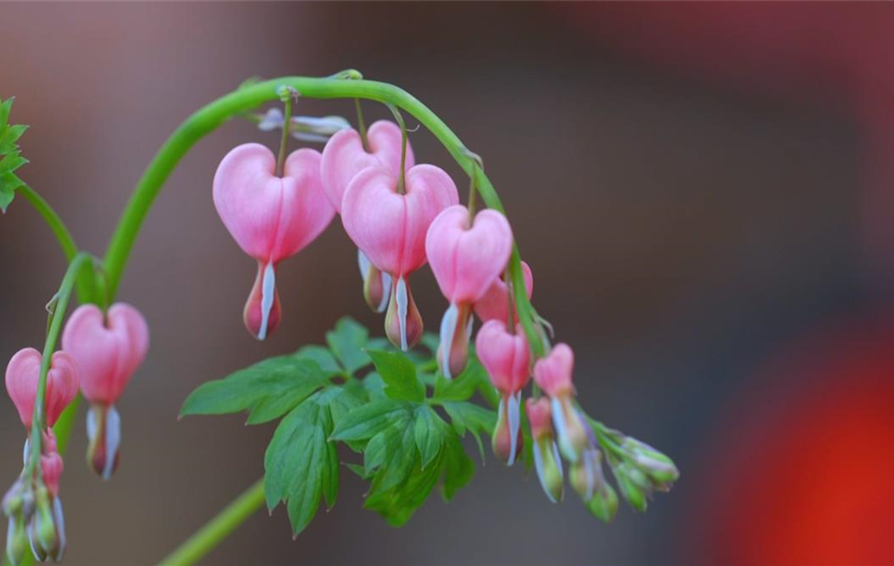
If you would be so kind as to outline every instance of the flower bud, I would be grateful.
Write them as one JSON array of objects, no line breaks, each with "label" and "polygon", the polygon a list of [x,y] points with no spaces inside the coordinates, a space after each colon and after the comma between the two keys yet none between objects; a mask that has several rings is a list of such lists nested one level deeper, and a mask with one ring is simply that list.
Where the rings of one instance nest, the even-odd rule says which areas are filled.
[{"label": "flower bud", "polygon": [[393,345],[405,351],[413,347],[421,340],[424,330],[422,318],[415,303],[409,286],[405,278],[399,278],[393,288],[385,320],[385,329],[386,335]]},{"label": "flower bud", "polygon": [[586,504],[587,508],[594,516],[607,523],[613,519],[618,509],[618,497],[616,492],[609,483],[605,483],[602,489],[598,489],[590,500]]},{"label": "flower bud", "polygon": [[114,406],[97,403],[93,403],[90,408],[87,417],[87,426],[88,442],[87,461],[92,470],[104,480],[110,480],[119,462],[119,451],[121,436],[120,417]]},{"label": "flower bud", "polygon": [[278,292],[275,286],[276,272],[273,263],[263,264],[258,261],[258,270],[256,278],[243,310],[243,321],[250,334],[259,340],[263,340],[277,328],[281,319],[281,304]]},{"label": "flower bud", "polygon": [[513,394],[524,388],[530,380],[530,352],[524,332],[520,327],[516,328],[514,333],[509,331],[506,324],[500,321],[493,320],[488,322],[480,329],[476,338],[476,346],[478,358],[487,371],[491,381],[497,390],[505,394]]},{"label": "flower bud", "polygon": [[[499,320],[509,324],[509,291],[507,283],[502,275],[496,279],[485,294],[475,302],[474,308],[475,312],[482,321]],[[528,264],[522,260],[521,264],[527,297],[531,299],[533,290],[533,278],[531,270]],[[514,313],[513,325],[517,321],[518,315]]]},{"label": "flower bud", "polygon": [[555,346],[547,356],[537,361],[534,368],[534,377],[537,385],[551,397],[569,397],[573,395],[572,374],[573,374],[574,356],[573,352],[567,344],[561,343]]},{"label": "flower bud", "polygon": [[523,446],[524,439],[520,427],[520,411],[521,391],[513,395],[504,394],[501,398],[498,413],[498,419],[492,437],[492,448],[495,455],[500,461],[509,466],[513,465]]},{"label": "flower bud", "polygon": [[668,491],[672,485],[679,477],[679,471],[671,459],[651,446],[631,437],[624,437],[620,447],[630,456],[632,462],[648,479],[652,489],[659,491]]},{"label": "flower bud", "polygon": [[48,556],[53,557],[56,553],[59,542],[56,530],[50,494],[46,488],[40,487],[37,491],[37,505],[36,512],[32,519],[33,523],[33,535],[35,540],[32,541],[32,545],[36,544]]},{"label": "flower bud", "polygon": [[363,252],[358,249],[358,262],[363,282],[363,291],[364,299],[367,304],[374,312],[381,313],[387,308],[391,292],[391,276],[380,270],[370,262]]},{"label": "flower bud", "polygon": [[545,396],[536,400],[528,399],[526,403],[526,411],[530,425],[535,446],[533,451],[535,466],[541,486],[551,502],[556,503],[563,499],[564,491],[564,479],[561,459],[558,448],[553,438],[553,432],[551,422],[551,412],[549,400]]},{"label": "flower bud", "polygon": [[559,446],[564,457],[570,462],[575,463],[580,459],[581,455],[590,443],[588,435],[588,427],[583,421],[574,405],[573,399],[569,393],[559,397],[553,397],[551,401],[553,422],[557,435]]},{"label": "flower bud", "polygon": [[617,495],[612,487],[607,482],[603,473],[602,460],[603,456],[600,450],[594,444],[585,449],[580,459],[571,466],[570,475],[571,485],[584,501],[591,513],[605,522],[611,521],[617,510]]},{"label": "flower bud", "polygon": [[64,464],[62,458],[59,453],[54,450],[48,451],[40,457],[41,467],[41,475],[43,481],[50,493],[54,496],[58,495],[60,481],[64,468]]},{"label": "flower bud", "polygon": [[[14,404],[25,427],[30,430],[32,423],[34,406],[36,398],[43,355],[33,348],[25,348],[16,353],[11,359],[7,367],[5,380],[8,393]],[[77,394],[80,380],[78,369],[74,358],[68,353],[61,351],[52,354],[50,369],[47,374],[45,394],[46,420],[49,426],[54,425],[64,409],[68,406]]]},{"label": "flower bud", "polygon": [[10,562],[14,565],[18,565],[22,562],[29,547],[29,542],[24,518],[22,513],[9,516],[6,544],[6,552]]},{"label": "flower bud", "polygon": [[621,463],[612,468],[613,472],[624,497],[633,508],[639,511],[645,511],[647,507],[647,498],[650,493],[650,486],[647,477],[638,470],[625,463]]}]

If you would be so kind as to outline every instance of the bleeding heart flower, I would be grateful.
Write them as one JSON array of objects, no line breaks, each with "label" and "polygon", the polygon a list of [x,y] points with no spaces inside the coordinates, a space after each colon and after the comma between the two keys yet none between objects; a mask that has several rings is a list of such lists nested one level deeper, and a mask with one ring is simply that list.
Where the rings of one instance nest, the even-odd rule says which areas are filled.
[{"label": "bleeding heart flower", "polygon": [[568,344],[560,343],[553,348],[549,355],[537,361],[534,367],[534,378],[539,387],[551,397],[553,422],[558,435],[559,445],[564,456],[572,463],[577,462],[588,444],[588,435],[574,404],[574,388],[572,382],[574,355]]},{"label": "bleeding heart flower", "polygon": [[64,470],[64,464],[62,458],[58,452],[54,450],[40,456],[41,467],[41,473],[42,479],[47,488],[54,497],[58,495],[61,476]]},{"label": "bleeding heart flower", "polygon": [[258,261],[258,273],[243,313],[244,322],[252,335],[262,340],[275,329],[281,319],[281,308],[275,285],[275,269],[278,262],[297,253],[315,239],[328,225],[336,212],[327,199],[320,180],[320,153],[310,149],[300,149],[289,155],[284,164],[283,177],[276,176],[276,158],[269,149],[258,143],[242,144],[230,151],[220,163],[213,181],[213,197],[215,206],[225,226],[244,252]]},{"label": "bleeding heart flower", "polygon": [[138,310],[128,304],[116,303],[110,307],[106,316],[96,305],[82,305],[73,312],[66,324],[62,337],[62,348],[74,358],[80,371],[82,394],[92,405],[87,417],[87,424],[89,441],[88,460],[95,472],[105,479],[110,478],[117,464],[120,441],[120,418],[114,404],[121,394],[133,374],[145,357],[149,343],[149,331],[145,320]]},{"label": "bleeding heart flower", "polygon": [[441,325],[441,344],[438,358],[443,374],[449,378],[462,372],[467,362],[472,305],[482,297],[499,277],[507,265],[512,249],[513,238],[510,226],[504,215],[494,210],[482,210],[472,221],[468,209],[460,204],[446,209],[437,216],[430,226],[426,238],[426,251],[430,265],[443,294],[450,302],[450,306],[445,313]]},{"label": "bleeding heart flower", "polygon": [[494,320],[487,323],[481,328],[476,339],[476,348],[479,359],[489,375],[493,384],[501,394],[497,423],[492,439],[493,450],[499,459],[508,465],[512,465],[524,442],[520,430],[520,409],[521,391],[530,380],[530,351],[523,333],[519,327],[514,334],[509,332],[503,322]]},{"label": "bleeding heart flower", "polygon": [[[5,379],[8,393],[14,404],[25,427],[30,430],[33,418],[33,413],[40,373],[42,358],[41,353],[32,348],[25,348],[16,353],[11,359],[7,367]],[[52,355],[50,368],[47,375],[45,395],[46,418],[48,426],[53,426],[63,411],[71,402],[77,394],[79,385],[79,372],[74,358],[68,353],[60,351]]]},{"label": "bleeding heart flower", "polygon": [[410,274],[426,263],[425,235],[432,221],[443,210],[459,201],[456,186],[446,172],[432,165],[416,165],[405,173],[405,194],[398,192],[399,178],[386,169],[379,167],[368,167],[355,176],[345,191],[342,208],[342,220],[348,235],[374,266],[391,276],[393,281],[385,326],[386,334],[393,343],[405,350],[417,343],[422,336],[423,324],[411,294],[407,279]]},{"label": "bleeding heart flower", "polygon": [[[344,194],[349,184],[358,173],[368,167],[384,167],[396,177],[400,174],[402,143],[402,134],[399,126],[389,121],[376,121],[367,132],[368,149],[364,147],[360,134],[355,129],[346,129],[334,134],[323,150],[321,165],[321,177],[324,189],[332,205],[340,214]],[[358,261],[363,282],[364,300],[374,312],[383,312],[387,306],[391,290],[391,277],[377,268],[362,252],[358,249]],[[408,170],[414,166],[414,157],[411,145],[407,141],[405,161],[405,169]]]},{"label": "bleeding heart flower", "polygon": [[[497,320],[509,323],[509,290],[504,278],[505,274],[495,280],[485,294],[475,302],[474,311],[482,321]],[[528,264],[523,261],[521,263],[527,297],[531,299],[533,291],[533,278],[531,270]],[[514,319],[513,323],[519,320],[513,308]]]},{"label": "bleeding heart flower", "polygon": [[526,403],[526,412],[531,429],[534,446],[533,452],[535,465],[539,480],[544,491],[551,502],[556,503],[562,500],[564,493],[564,483],[562,463],[558,448],[554,439],[551,417],[551,405],[549,399],[544,396],[537,399],[528,399]]}]

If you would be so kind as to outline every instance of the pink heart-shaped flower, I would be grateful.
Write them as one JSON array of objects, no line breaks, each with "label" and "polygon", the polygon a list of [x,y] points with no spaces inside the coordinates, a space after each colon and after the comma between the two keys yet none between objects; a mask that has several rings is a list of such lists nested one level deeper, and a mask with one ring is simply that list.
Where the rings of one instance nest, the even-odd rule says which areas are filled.
[{"label": "pink heart-shaped flower", "polygon": [[415,166],[405,173],[405,194],[397,193],[398,177],[382,167],[370,167],[357,174],[346,189],[342,205],[342,220],[347,233],[357,246],[375,266],[397,278],[404,277],[425,264],[425,235],[432,221],[444,209],[458,202],[458,193],[455,185],[447,173],[433,165],[424,164]]},{"label": "pink heart-shaped flower", "polygon": [[[5,380],[8,393],[14,404],[24,425],[30,429],[32,424],[34,407],[39,379],[42,356],[38,351],[32,348],[25,348],[16,353],[11,359],[7,367]],[[59,351],[52,355],[50,368],[47,375],[45,396],[47,424],[52,427],[63,411],[71,402],[77,394],[79,385],[79,374],[75,359],[69,353]]]},{"label": "pink heart-shaped flower", "polygon": [[493,320],[484,324],[478,333],[476,340],[476,352],[480,361],[488,373],[494,386],[503,393],[509,395],[515,394],[526,386],[530,379],[531,372],[530,363],[530,352],[524,332],[519,326],[514,333],[510,333],[504,322]]},{"label": "pink heart-shaped flower", "polygon": [[429,228],[426,239],[426,254],[437,281],[445,297],[453,304],[470,304],[480,299],[505,269],[512,250],[513,236],[508,222],[503,214],[494,210],[482,210],[471,222],[468,208],[460,204],[444,209],[435,219]]},{"label": "pink heart-shaped flower", "polygon": [[[495,279],[485,294],[476,301],[474,305],[475,312],[484,323],[490,320],[499,320],[507,323],[509,319],[509,293],[507,285],[502,276]],[[521,264],[527,297],[531,298],[533,290],[533,278],[531,270],[528,264],[522,260]],[[513,321],[518,322],[516,314]]]},{"label": "pink heart-shaped flower", "polygon": [[121,394],[132,375],[145,357],[149,343],[149,331],[145,320],[138,310],[126,303],[116,303],[109,308],[107,316],[94,304],[82,305],[74,311],[67,322],[62,335],[62,347],[77,363],[81,380],[81,389],[85,398],[94,403],[113,404]]},{"label": "pink heart-shaped flower", "polygon": [[298,252],[316,238],[328,225],[334,216],[335,211],[324,193],[320,179],[320,153],[310,149],[300,149],[289,155],[284,164],[284,177],[275,176],[276,159],[273,153],[263,145],[250,143],[238,146],[229,152],[220,163],[213,181],[213,200],[219,215],[233,237],[245,253],[265,264],[276,263]]},{"label": "pink heart-shaped flower", "polygon": [[[330,202],[337,211],[341,212],[343,197],[348,186],[355,176],[364,169],[374,166],[381,166],[396,176],[400,174],[402,134],[398,125],[389,121],[382,120],[374,123],[367,131],[369,151],[365,150],[359,133],[353,129],[345,129],[338,132],[329,139],[322,153],[321,176],[324,189]],[[408,171],[415,164],[412,148],[408,141],[406,151],[405,167]]]}]

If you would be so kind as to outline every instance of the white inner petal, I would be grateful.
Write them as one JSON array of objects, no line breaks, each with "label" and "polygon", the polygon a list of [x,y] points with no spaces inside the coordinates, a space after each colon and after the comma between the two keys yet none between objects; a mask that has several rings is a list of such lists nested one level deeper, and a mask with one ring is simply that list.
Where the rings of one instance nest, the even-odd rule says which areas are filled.
[{"label": "white inner petal", "polygon": [[365,254],[358,248],[358,265],[362,279],[365,281],[368,275],[371,263]]},{"label": "white inner petal", "polygon": [[61,500],[58,496],[53,498],[53,512],[58,540],[58,549],[53,561],[60,561],[65,552],[66,546],[66,538],[64,516]]},{"label": "white inner petal", "polygon": [[533,450],[535,467],[542,489],[552,503],[556,503],[556,500],[551,493],[545,481],[542,457],[540,450],[540,446],[535,445]]},{"label": "white inner petal", "polygon": [[121,423],[120,416],[113,405],[108,407],[106,417],[105,427],[106,439],[106,457],[102,477],[105,481],[111,479],[115,462],[120,445],[121,435],[121,431],[120,427]]},{"label": "white inner petal", "polygon": [[553,421],[556,431],[560,447],[562,452],[569,461],[573,463],[577,461],[578,456],[575,451],[568,437],[568,433],[567,424],[561,403],[557,398],[553,397],[551,400]]},{"label": "white inner petal", "polygon": [[401,276],[398,280],[396,288],[396,302],[398,309],[398,318],[400,333],[401,350],[408,351],[407,332],[407,327],[408,297],[407,293],[406,280]]},{"label": "white inner petal", "polygon": [[375,312],[382,313],[387,309],[388,302],[390,295],[392,283],[392,279],[391,275],[385,272],[380,272],[382,280],[382,288],[383,286],[382,298]]},{"label": "white inner petal", "polygon": [[507,400],[508,406],[508,421],[510,432],[510,452],[508,465],[513,465],[517,455],[517,442],[520,423],[520,413],[521,391],[509,396]]},{"label": "white inner petal", "polygon": [[445,312],[442,318],[440,329],[440,354],[441,358],[440,363],[442,371],[447,379],[451,379],[452,377],[449,366],[449,357],[458,318],[458,309],[456,305],[451,303],[449,307]]},{"label": "white inner petal", "polygon": [[266,338],[270,312],[274,302],[275,292],[275,272],[271,261],[265,268],[262,278],[262,299],[261,303],[262,315],[261,325],[258,334],[258,339],[263,340]]}]

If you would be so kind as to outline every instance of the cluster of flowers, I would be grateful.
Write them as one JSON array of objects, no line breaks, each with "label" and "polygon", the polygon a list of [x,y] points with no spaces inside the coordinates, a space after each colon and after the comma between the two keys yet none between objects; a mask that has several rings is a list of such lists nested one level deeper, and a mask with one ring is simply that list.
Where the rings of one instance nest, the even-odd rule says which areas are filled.
[{"label": "cluster of flowers", "polygon": [[65,550],[66,538],[59,486],[64,467],[52,427],[80,390],[91,406],[87,416],[88,446],[87,461],[91,468],[104,479],[109,479],[117,466],[121,436],[119,415],[114,406],[132,375],[144,358],[148,348],[148,328],[142,315],[131,305],[116,303],[105,313],[94,305],[84,305],[75,310],[67,322],[62,337],[62,350],[53,353],[46,378],[43,408],[35,408],[43,355],[33,348],[22,349],[14,355],[7,366],[5,381],[8,393],[26,429],[30,434],[34,422],[42,426],[39,437],[39,461],[32,459],[31,438],[25,441],[23,473],[3,498],[3,509],[8,518],[7,553],[13,564],[20,563],[29,545],[37,560],[60,560]]},{"label": "cluster of flowers", "polygon": [[[321,153],[305,147],[290,154],[279,172],[273,152],[255,142],[235,147],[220,163],[213,182],[214,204],[226,227],[243,250],[258,261],[258,274],[244,310],[244,323],[252,335],[262,340],[275,329],[281,318],[280,300],[275,288],[276,265],[313,241],[339,212],[346,232],[357,247],[365,301],[375,312],[385,312],[385,334],[394,345],[405,350],[415,345],[423,335],[423,323],[410,291],[408,276],[429,262],[441,291],[450,303],[440,323],[439,367],[448,380],[466,367],[475,311],[483,323],[476,340],[476,352],[501,397],[492,443],[497,458],[511,466],[523,447],[520,412],[522,391],[533,377],[545,396],[528,399],[526,409],[535,445],[533,452],[538,476],[548,497],[555,502],[563,498],[564,478],[560,453],[570,464],[570,482],[594,513],[608,520],[617,509],[617,495],[604,478],[601,452],[592,428],[577,407],[572,382],[573,354],[569,346],[560,343],[534,364],[530,347],[513,308],[512,291],[505,275],[513,247],[513,235],[506,217],[496,210],[471,211],[459,203],[456,185],[444,170],[429,164],[417,165],[404,131],[392,121],[378,121],[362,134],[341,121],[324,120],[319,129],[331,136]],[[627,498],[669,486],[677,471],[668,459],[645,461],[647,446],[637,448],[608,459]],[[269,112],[259,123],[263,130],[286,127],[281,112]],[[533,279],[529,265],[522,263],[527,296],[532,295]],[[306,139],[309,124],[300,121],[297,137]],[[637,466],[639,456],[646,466]]]}]

